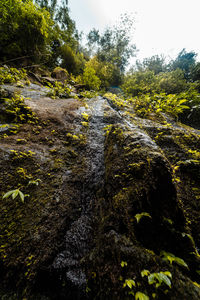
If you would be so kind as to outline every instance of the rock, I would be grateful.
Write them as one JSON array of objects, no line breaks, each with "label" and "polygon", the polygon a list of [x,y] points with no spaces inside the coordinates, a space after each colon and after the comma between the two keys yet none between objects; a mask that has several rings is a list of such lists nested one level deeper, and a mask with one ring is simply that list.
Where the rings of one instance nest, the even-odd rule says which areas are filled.
[{"label": "rock", "polygon": [[[0,299],[21,299],[26,298],[31,300],[76,299],[131,299],[130,291],[140,291],[151,297],[154,292],[157,298],[165,300],[186,299],[200,299],[199,276],[200,264],[198,252],[200,248],[200,201],[199,165],[200,161],[200,132],[169,119],[167,124],[163,122],[141,119],[131,114],[131,107],[121,108],[101,97],[92,98],[86,102],[73,99],[50,99],[45,96],[45,89],[32,83],[30,87],[21,88],[22,95],[30,95],[24,102],[29,108],[27,116],[34,112],[37,118],[28,118],[22,123],[18,117],[16,129],[7,136],[0,135],[0,190],[1,194],[0,205],[1,216],[0,221]],[[147,276],[141,277],[142,270],[153,276],[167,272],[169,276],[156,287],[154,283],[148,284]],[[25,195],[24,202],[18,197],[3,197],[7,192],[18,189]],[[8,96],[17,87],[6,86]],[[136,283],[130,288],[124,285],[130,279]],[[0,109],[0,119],[5,113]],[[165,282],[171,283],[171,289]],[[20,109],[26,109],[21,104]]]},{"label": "rock", "polygon": [[53,71],[51,75],[51,76],[57,80],[64,82],[65,81],[69,79],[69,75],[67,71],[67,70],[64,69],[60,67],[56,67]]}]

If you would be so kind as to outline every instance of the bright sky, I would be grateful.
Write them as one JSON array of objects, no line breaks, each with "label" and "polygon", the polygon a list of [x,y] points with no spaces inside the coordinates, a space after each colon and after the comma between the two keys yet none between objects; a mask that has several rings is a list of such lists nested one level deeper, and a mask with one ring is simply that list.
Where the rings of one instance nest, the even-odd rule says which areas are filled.
[{"label": "bright sky", "polygon": [[200,0],[122,0],[69,0],[70,16],[75,20],[78,30],[87,33],[93,28],[103,30],[108,25],[113,24],[119,18],[120,14],[132,12],[135,18],[135,31],[133,37],[133,41],[139,51],[137,55],[137,59],[141,59],[147,57],[157,54],[163,54],[172,58],[175,58],[180,51],[184,48],[188,51],[194,51],[199,54],[198,61],[200,58],[200,40],[199,36],[200,24]]}]

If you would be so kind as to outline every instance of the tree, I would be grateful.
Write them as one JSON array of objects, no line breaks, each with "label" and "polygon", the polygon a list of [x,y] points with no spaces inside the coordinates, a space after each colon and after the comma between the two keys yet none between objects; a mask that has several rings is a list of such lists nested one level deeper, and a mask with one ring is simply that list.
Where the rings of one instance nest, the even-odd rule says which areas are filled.
[{"label": "tree", "polygon": [[79,50],[79,43],[81,35],[78,34],[75,23],[71,18],[69,13],[68,0],[35,0],[41,7],[46,9],[50,13],[53,20],[55,24],[52,29],[51,42],[50,46],[51,50],[51,56],[47,64],[50,66],[58,65],[61,61],[62,66],[66,67],[70,73],[78,74],[84,67],[83,63],[83,59]]},{"label": "tree", "polygon": [[179,69],[183,70],[185,79],[190,79],[190,74],[191,70],[195,65],[195,59],[197,55],[196,53],[192,51],[190,52],[186,52],[185,47],[178,55],[176,59],[175,60],[171,62],[171,70],[175,70],[179,68]]},{"label": "tree", "polygon": [[184,74],[183,70],[179,69],[177,69],[175,70],[170,72],[160,73],[157,76],[158,83],[157,84],[158,90],[165,92],[167,94],[172,94],[179,93],[185,91],[188,87],[188,85],[185,78],[184,79]]},{"label": "tree", "polygon": [[0,57],[4,58],[3,60],[14,58],[21,56],[30,56],[33,60],[37,60],[41,54],[49,54],[47,45],[49,44],[50,40],[51,32],[51,28],[54,23],[47,11],[34,4],[31,0],[24,1],[20,0],[2,0],[0,3]]},{"label": "tree", "polygon": [[73,47],[77,47],[77,42],[76,42],[79,38],[78,31],[77,31],[75,23],[71,18],[69,14],[68,0],[35,0],[40,6],[41,7],[46,9],[50,14],[52,18],[57,26],[57,28],[58,32],[60,28],[60,38],[64,41],[69,43],[70,41],[70,46]]},{"label": "tree", "polygon": [[130,58],[135,55],[136,47],[131,41],[131,30],[133,26],[133,20],[125,14],[120,20],[119,24],[112,27],[108,27],[101,35],[98,30],[94,29],[88,34],[88,45],[95,53],[99,61],[107,63],[111,63],[117,70],[120,76],[117,80],[116,84],[119,84],[121,77],[125,70]]},{"label": "tree", "polygon": [[195,81],[200,80],[200,62],[196,63],[196,64],[191,70],[191,77],[193,81]]},{"label": "tree", "polygon": [[149,58],[145,58],[142,62],[138,61],[136,61],[136,66],[139,71],[145,71],[150,70],[148,71],[153,71],[155,75],[161,72],[165,72],[167,69],[167,65],[166,65],[164,56],[160,55],[155,55]]}]

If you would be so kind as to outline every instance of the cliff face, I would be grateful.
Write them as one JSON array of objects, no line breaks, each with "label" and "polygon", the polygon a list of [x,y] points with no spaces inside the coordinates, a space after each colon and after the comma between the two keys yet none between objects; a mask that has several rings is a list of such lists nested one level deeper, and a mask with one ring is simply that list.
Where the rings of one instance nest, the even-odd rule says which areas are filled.
[{"label": "cliff face", "polygon": [[[0,294],[3,299],[132,299],[139,291],[152,299],[200,299],[200,261],[198,252],[200,247],[200,151],[200,131],[177,123],[164,114],[160,120],[141,119],[136,116],[128,104],[123,105],[123,109],[113,101],[99,96],[91,99],[52,99],[47,97],[45,88],[32,84],[28,87],[3,86],[1,90],[2,99],[0,103],[0,163],[1,167],[0,180],[0,212],[0,249],[1,283]],[[15,102],[3,99],[12,97],[14,92],[19,91],[27,98],[23,101]],[[12,199],[12,195],[5,197],[6,192],[18,189],[25,195],[24,203],[19,195]]]}]

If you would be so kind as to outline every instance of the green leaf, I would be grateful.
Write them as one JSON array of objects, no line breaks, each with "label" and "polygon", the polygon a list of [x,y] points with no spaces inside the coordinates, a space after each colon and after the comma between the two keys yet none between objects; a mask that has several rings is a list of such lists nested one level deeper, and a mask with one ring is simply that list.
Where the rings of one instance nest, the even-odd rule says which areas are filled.
[{"label": "green leaf", "polygon": [[4,194],[3,199],[6,198],[7,198],[12,194],[14,194],[12,193],[16,190],[10,190],[12,191],[8,191],[8,192]]},{"label": "green leaf", "polygon": [[134,296],[134,292],[132,291],[131,291],[127,294]]},{"label": "green leaf", "polygon": [[151,273],[150,272],[149,270],[143,270],[142,269],[141,274],[142,277],[147,276]]},{"label": "green leaf", "polygon": [[185,261],[182,259],[178,257],[175,257],[175,262],[181,266],[183,266],[187,268],[188,268],[187,262],[186,264]]},{"label": "green leaf", "polygon": [[13,200],[17,197],[19,193],[19,189],[16,189],[12,194],[12,198]]},{"label": "green leaf", "polygon": [[167,259],[170,263],[171,265],[174,262],[181,266],[183,266],[189,269],[188,265],[187,264],[184,260],[180,258],[175,256],[174,254],[163,251],[161,251],[160,255],[161,255],[163,260],[167,261]]},{"label": "green leaf", "polygon": [[156,298],[156,293],[152,293],[152,297],[153,299]]},{"label": "green leaf", "polygon": [[165,284],[171,288],[171,282],[167,275],[166,275],[162,272],[161,271],[158,275],[158,278],[160,282],[164,282]]},{"label": "green leaf", "polygon": [[126,279],[123,285],[123,287],[124,287],[128,286],[131,290],[133,286],[136,286],[136,284],[134,280],[132,279]]},{"label": "green leaf", "polygon": [[24,203],[24,199],[25,195],[18,189],[14,189],[16,190],[12,190],[8,192],[5,194],[4,194],[3,198],[7,198],[12,195],[12,198],[13,200],[19,195],[22,202]]},{"label": "green leaf", "polygon": [[146,212],[141,212],[143,213],[137,214],[134,216],[136,218],[137,222],[138,224],[140,220],[143,216],[145,216],[151,218],[150,214]]},{"label": "green leaf", "polygon": [[150,285],[156,283],[155,277],[156,279],[155,274],[156,273],[153,273],[149,275],[148,278],[148,282]]},{"label": "green leaf", "polygon": [[135,294],[135,300],[149,300],[149,297],[145,294],[139,291]]},{"label": "green leaf", "polygon": [[24,194],[20,191],[19,190],[19,195],[21,199],[21,200],[24,204]]},{"label": "green leaf", "polygon": [[127,266],[127,262],[125,261],[121,261],[121,267],[123,267]]},{"label": "green leaf", "polygon": [[172,276],[171,272],[167,271],[163,271],[165,272],[160,272],[166,275],[170,278],[172,278]]}]

